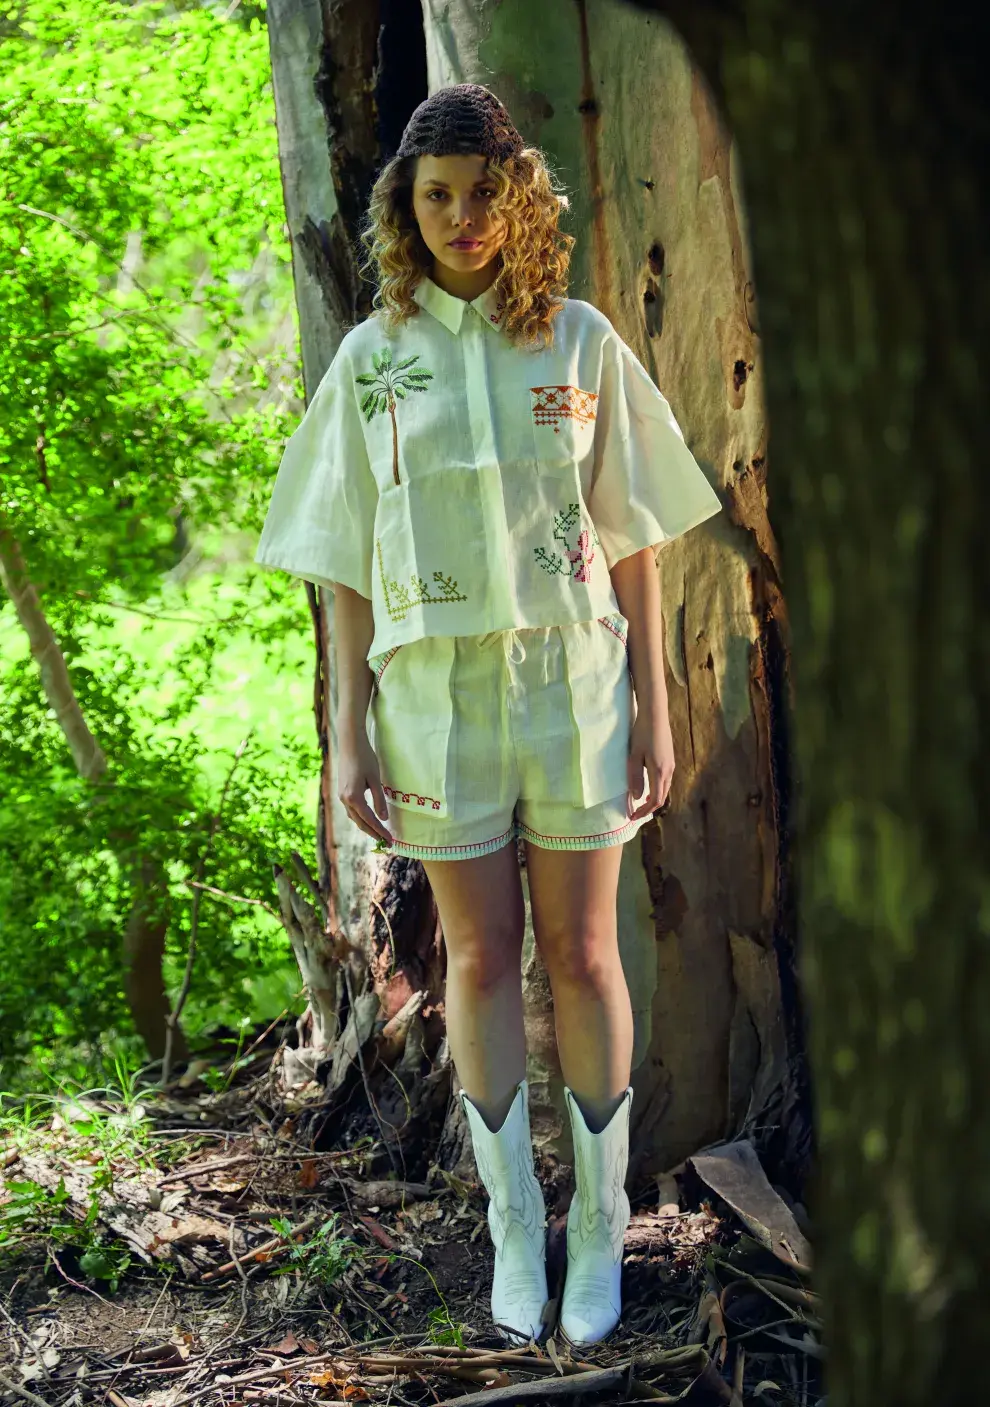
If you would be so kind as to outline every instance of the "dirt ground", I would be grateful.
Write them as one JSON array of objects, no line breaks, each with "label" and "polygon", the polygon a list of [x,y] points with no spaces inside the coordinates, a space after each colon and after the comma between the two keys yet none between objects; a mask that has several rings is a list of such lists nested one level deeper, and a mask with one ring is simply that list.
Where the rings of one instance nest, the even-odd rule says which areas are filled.
[{"label": "dirt ground", "polygon": [[493,1324],[488,1306],[493,1260],[483,1188],[430,1165],[420,1182],[394,1179],[373,1138],[357,1129],[346,1145],[319,1150],[294,1121],[277,1129],[256,1119],[242,1097],[232,1127],[190,1128],[175,1128],[177,1105],[160,1102],[153,1114],[110,1105],[71,1109],[9,1137],[0,1161],[0,1402],[65,1407],[94,1403],[118,1407],[231,1407],[254,1402],[422,1404],[492,1402],[668,1402],[812,1405],[821,1394],[817,1302],[805,1272],[787,1266],[752,1234],[754,1219],[686,1181],[675,1204],[668,1184],[662,1206],[656,1188],[634,1200],[623,1264],[623,1321],[606,1342],[571,1350],[555,1327],[563,1280],[570,1169],[540,1165],[548,1211],[549,1323],[539,1345],[506,1345]]}]

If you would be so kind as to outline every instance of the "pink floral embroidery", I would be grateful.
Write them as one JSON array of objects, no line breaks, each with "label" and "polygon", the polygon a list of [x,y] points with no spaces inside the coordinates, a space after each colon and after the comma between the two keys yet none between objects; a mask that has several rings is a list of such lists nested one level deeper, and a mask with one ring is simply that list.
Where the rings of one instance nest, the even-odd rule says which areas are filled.
[{"label": "pink floral embroidery", "polygon": [[582,530],[578,537],[578,548],[574,550],[566,550],[564,555],[575,567],[572,578],[577,581],[585,582],[589,580],[588,570],[594,558],[594,549],[588,552],[589,540],[588,530]]},{"label": "pink floral embroidery", "polygon": [[595,555],[594,548],[599,545],[599,538],[593,526],[579,531],[576,548],[569,548],[568,543],[569,535],[580,519],[580,505],[572,502],[565,511],[554,515],[553,539],[563,545],[564,553],[549,552],[540,545],[533,550],[537,560],[549,575],[568,575],[572,580],[584,583],[590,583],[590,567]]}]

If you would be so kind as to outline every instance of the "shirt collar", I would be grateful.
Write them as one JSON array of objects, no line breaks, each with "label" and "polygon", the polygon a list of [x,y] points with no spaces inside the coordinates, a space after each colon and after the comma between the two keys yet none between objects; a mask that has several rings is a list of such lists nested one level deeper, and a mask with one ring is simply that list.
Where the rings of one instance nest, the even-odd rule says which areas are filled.
[{"label": "shirt collar", "polygon": [[502,331],[504,306],[496,293],[494,283],[476,299],[469,302],[448,293],[442,289],[427,275],[423,275],[413,293],[415,301],[454,334],[459,334],[466,316],[478,316],[489,326]]}]

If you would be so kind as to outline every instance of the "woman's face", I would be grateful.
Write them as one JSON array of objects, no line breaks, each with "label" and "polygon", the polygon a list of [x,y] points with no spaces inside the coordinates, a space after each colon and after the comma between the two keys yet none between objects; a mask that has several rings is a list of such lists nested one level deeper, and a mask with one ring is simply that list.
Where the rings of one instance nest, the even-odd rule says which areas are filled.
[{"label": "woman's face", "polygon": [[495,256],[505,241],[506,229],[489,218],[489,203],[496,190],[486,177],[486,157],[479,155],[420,156],[417,160],[412,194],[414,215],[425,243],[435,260],[453,272],[463,274],[480,272]]}]

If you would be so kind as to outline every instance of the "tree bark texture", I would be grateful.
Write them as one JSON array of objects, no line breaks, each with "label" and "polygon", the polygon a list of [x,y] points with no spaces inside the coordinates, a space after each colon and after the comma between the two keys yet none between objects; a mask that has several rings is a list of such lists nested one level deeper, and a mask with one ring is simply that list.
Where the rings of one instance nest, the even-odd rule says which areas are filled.
[{"label": "tree bark texture", "polygon": [[[635,1009],[633,1175],[667,1168],[705,1143],[779,1117],[789,1064],[779,970],[789,971],[784,730],[787,643],[774,540],[767,521],[761,360],[735,156],[706,88],[670,26],[613,1],[588,8],[571,0],[550,0],[537,11],[522,0],[427,0],[423,13],[429,90],[455,81],[485,81],[505,99],[526,139],[543,147],[573,197],[567,228],[577,235],[571,290],[607,313],[667,394],[689,443],[725,500],[727,513],[660,553],[668,679],[678,764],[669,812],[646,826],[624,855],[619,900],[621,950]],[[287,214],[297,263],[307,391],[311,393],[341,336],[342,305],[356,318],[364,311],[343,275],[344,256],[316,264],[308,256],[313,229],[328,230],[344,207],[331,192],[347,172],[350,237],[375,170],[361,123],[370,121],[364,95],[397,90],[373,60],[371,4],[348,18],[356,0],[327,9],[313,0],[272,0],[268,11]],[[417,862],[372,858],[369,841],[345,819],[330,785],[332,830],[321,821],[321,889],[329,882],[334,858],[340,923],[369,954],[388,1019],[396,1018],[424,979],[431,984],[421,1013],[435,1034],[442,966],[428,889],[423,895]],[[534,1136],[548,1154],[571,1156],[549,990],[529,924],[524,964]],[[318,718],[333,686],[328,650],[322,648],[317,690]],[[319,592],[317,638],[332,630],[326,592]],[[404,91],[408,112],[427,92]],[[326,769],[334,750],[327,720]],[[382,982],[384,953],[393,966]]]},{"label": "tree bark texture", "polygon": [[[368,313],[372,290],[357,274],[357,230],[367,204],[379,150],[374,80],[381,66],[380,7],[365,0],[348,0],[330,7],[319,0],[271,0],[267,10],[283,190],[291,243],[306,395],[311,398],[347,327]],[[436,1001],[442,990],[442,961],[438,963],[435,908],[419,862],[392,857],[381,865],[369,839],[352,824],[337,799],[335,777],[336,678],[333,645],[333,592],[306,584],[315,640],[314,719],[323,759],[316,831],[318,904],[314,910],[280,868],[278,872],[282,909],[311,1004],[299,1051],[289,1057],[286,1074],[300,1083],[315,1073],[344,1031],[348,1004],[338,963],[344,951],[358,992],[369,978],[381,999],[380,1022],[396,1020],[384,1042],[392,1056],[397,1038],[414,1026],[420,1039],[428,1022],[434,1051],[442,1034],[442,1006],[438,1017]],[[426,1003],[403,1011],[425,974],[431,977]]]},{"label": "tree bark texture", "polygon": [[[484,82],[504,99],[526,140],[543,148],[573,202],[565,227],[576,236],[569,291],[604,311],[669,398],[689,445],[725,502],[726,513],[659,552],[668,685],[677,762],[670,807],[627,846],[619,883],[620,948],[634,1007],[633,1173],[667,1168],[704,1144],[751,1125],[771,1101],[777,1109],[789,1078],[787,1038],[777,962],[791,968],[785,809],[786,761],[787,628],[774,537],[768,521],[762,358],[736,154],[706,84],[670,25],[616,1],[547,0],[536,10],[525,0],[424,0],[430,90],[458,81]],[[533,1135],[546,1151],[570,1157],[548,986],[529,934],[526,980]]]},{"label": "tree bark texture", "polygon": [[990,1239],[988,1066],[990,1062],[990,854],[990,653],[983,609],[990,592],[983,360],[990,341],[990,286],[986,270],[990,112],[985,70],[988,26],[984,11],[957,6],[797,3],[793,0],[739,0],[733,4],[665,4],[722,94],[745,169],[774,441],[773,504],[793,624],[799,918],[819,1142],[815,1215],[830,1357],[829,1407],[918,1407],[970,1403],[983,1375]]}]

